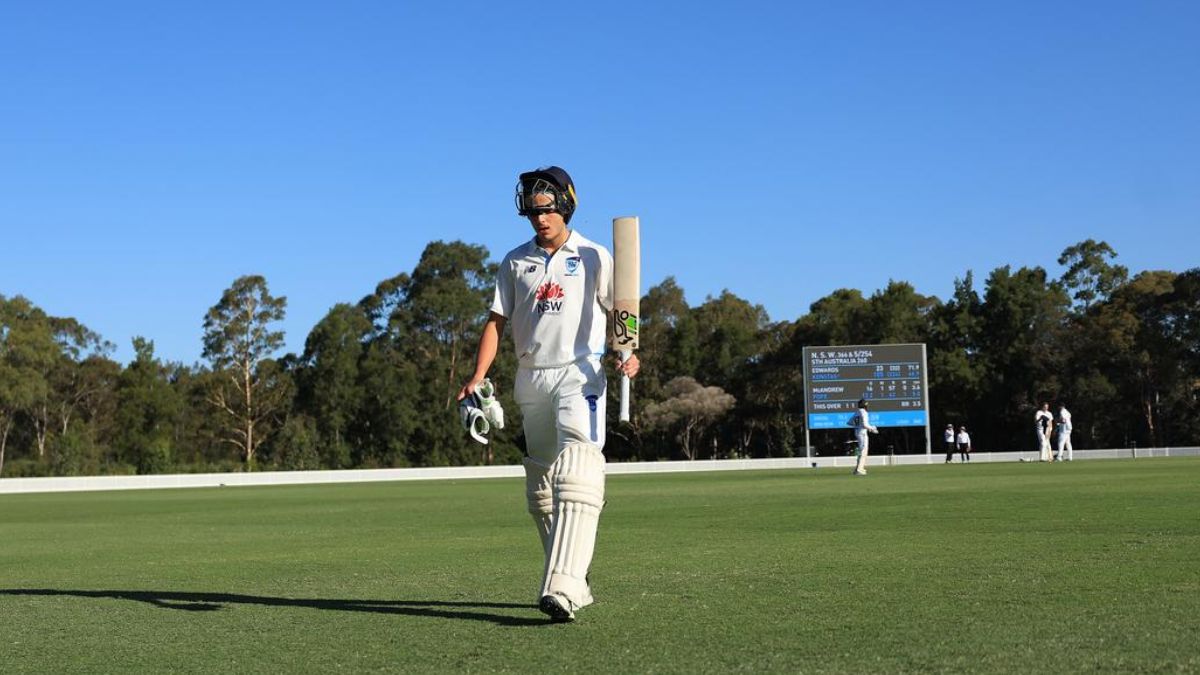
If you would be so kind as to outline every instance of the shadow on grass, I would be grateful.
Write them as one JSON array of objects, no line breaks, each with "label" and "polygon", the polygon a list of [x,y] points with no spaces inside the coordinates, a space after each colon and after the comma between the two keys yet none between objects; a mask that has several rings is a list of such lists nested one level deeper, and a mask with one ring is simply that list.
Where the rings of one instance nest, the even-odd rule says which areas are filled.
[{"label": "shadow on grass", "polygon": [[244,604],[277,607],[299,607],[316,609],[376,613],[435,618],[460,619],[491,622],[503,626],[532,626],[549,624],[547,619],[519,617],[480,611],[490,609],[536,609],[533,605],[512,603],[461,602],[449,601],[318,599],[302,599],[218,593],[145,591],[28,589],[0,589],[0,596],[64,596],[86,598],[106,598],[142,602],[158,607],[195,612],[216,611],[230,604]]}]

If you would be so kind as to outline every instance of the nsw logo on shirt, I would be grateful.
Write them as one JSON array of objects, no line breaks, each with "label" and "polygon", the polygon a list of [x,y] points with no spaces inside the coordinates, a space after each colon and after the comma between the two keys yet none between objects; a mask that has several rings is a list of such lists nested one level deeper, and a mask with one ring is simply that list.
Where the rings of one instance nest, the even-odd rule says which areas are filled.
[{"label": "nsw logo on shirt", "polygon": [[572,256],[565,259],[566,275],[569,276],[577,276],[582,268],[582,260],[580,256]]},{"label": "nsw logo on shirt", "polygon": [[565,293],[562,287],[558,284],[554,282],[547,282],[538,287],[535,296],[535,310],[539,315],[550,314],[557,314],[561,313],[564,303]]}]

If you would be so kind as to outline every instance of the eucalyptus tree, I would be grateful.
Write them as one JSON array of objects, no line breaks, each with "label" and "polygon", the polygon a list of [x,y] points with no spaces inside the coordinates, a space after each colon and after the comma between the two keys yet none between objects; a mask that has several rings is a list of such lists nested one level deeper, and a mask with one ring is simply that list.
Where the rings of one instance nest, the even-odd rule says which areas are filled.
[{"label": "eucalyptus tree", "polygon": [[973,272],[968,270],[963,277],[954,281],[954,292],[949,299],[932,310],[928,318],[928,372],[932,429],[941,429],[945,423],[958,424],[977,416],[976,411],[986,380],[986,364],[982,354],[983,302],[975,288]]},{"label": "eucalyptus tree", "polygon": [[1166,442],[1181,444],[1186,443],[1194,444],[1200,436],[1200,266],[1183,272],[1174,278],[1172,291],[1163,299],[1164,306],[1161,329],[1175,347],[1179,356],[1179,367],[1176,380],[1165,393],[1164,402],[1167,412],[1162,425]]},{"label": "eucalyptus tree", "polygon": [[857,289],[840,288],[810,304],[809,313],[799,318],[796,323],[797,337],[801,344],[810,346],[863,344],[868,342],[870,304]]},{"label": "eucalyptus tree", "polygon": [[20,414],[33,416],[39,404],[49,396],[50,386],[47,375],[59,354],[59,348],[54,338],[50,320],[41,309],[22,296],[16,296],[10,299],[0,295],[0,472],[2,472],[9,436]]},{"label": "eucalyptus tree", "polygon": [[724,437],[738,450],[738,454],[748,456],[789,457],[804,449],[797,443],[803,432],[804,396],[803,344],[798,342],[796,324],[784,321],[772,324],[764,332],[763,353],[744,368],[740,393],[735,407],[729,416],[731,423],[723,426]]},{"label": "eucalyptus tree", "polygon": [[168,368],[154,355],[154,342],[138,336],[132,342],[136,357],[120,375],[117,387],[115,445],[120,459],[137,467],[138,473],[152,473],[164,470],[174,462],[174,435],[185,405],[180,392],[170,385]]},{"label": "eucalyptus tree", "polygon": [[941,303],[936,297],[920,295],[909,282],[890,280],[886,288],[871,294],[865,313],[864,330],[867,344],[881,344],[920,343],[928,340],[930,316]]},{"label": "eucalyptus tree", "polygon": [[285,390],[279,385],[277,368],[268,363],[270,356],[283,346],[284,332],[273,329],[273,325],[285,318],[287,298],[271,296],[264,276],[250,275],[238,278],[223,293],[219,302],[208,310],[204,320],[203,354],[219,377],[208,393],[210,402],[225,418],[222,441],[236,447],[250,470],[256,467],[256,452],[265,439],[269,424],[284,406]]},{"label": "eucalyptus tree", "polygon": [[979,317],[979,353],[982,369],[982,394],[973,419],[960,421],[972,426],[987,447],[1018,447],[1029,442],[1028,421],[1039,401],[1060,397],[1064,390],[1064,369],[1071,350],[1070,336],[1065,330],[1070,301],[1061,284],[1050,281],[1043,268],[1021,268],[1014,272],[1008,265],[992,270],[988,278]]},{"label": "eucalyptus tree", "polygon": [[1111,293],[1125,283],[1128,277],[1128,268],[1108,262],[1117,257],[1116,251],[1105,241],[1096,241],[1090,238],[1064,249],[1057,260],[1058,264],[1067,267],[1061,279],[1062,285],[1072,293],[1072,298],[1078,303],[1077,308],[1080,312],[1086,312],[1096,303],[1106,301]]},{"label": "eucalyptus tree", "polygon": [[639,343],[642,367],[633,384],[638,394],[633,400],[635,422],[637,417],[637,408],[660,397],[662,388],[666,382],[678,376],[695,374],[699,362],[700,348],[696,323],[682,289],[673,277],[668,277],[660,283],[650,288],[641,300],[641,321]]},{"label": "eucalyptus tree", "polygon": [[[379,283],[374,293],[359,303],[374,324],[374,336],[367,357],[371,367],[364,373],[381,391],[390,391],[389,398],[375,400],[367,406],[377,411],[392,409],[398,419],[412,419],[412,425],[400,431],[407,437],[376,438],[391,447],[392,462],[400,459],[393,454],[402,444],[408,462],[421,465],[471,464],[490,461],[498,450],[511,457],[514,453],[513,441],[519,430],[519,420],[493,435],[491,445],[476,449],[457,426],[454,395],[474,367],[473,357],[492,297],[497,264],[488,262],[487,248],[458,241],[450,242],[435,241],[427,245],[412,273],[403,273]],[[513,367],[510,340],[502,339],[501,352],[490,373],[497,383],[503,401],[510,402]]]},{"label": "eucalyptus tree", "polygon": [[746,366],[761,357],[765,346],[766,331],[770,324],[769,316],[764,308],[739,297],[725,289],[719,296],[707,298],[705,302],[692,310],[692,319],[697,327],[699,354],[696,373],[689,373],[728,390],[736,390]]},{"label": "eucalyptus tree", "polygon": [[366,398],[373,393],[363,382],[362,367],[371,334],[371,321],[361,307],[342,303],[334,306],[309,333],[297,370],[297,408],[310,418],[313,430],[294,425],[290,432],[298,438],[319,437],[325,463],[331,468],[339,468],[350,465],[351,446],[364,440],[358,432]]},{"label": "eucalyptus tree", "polygon": [[[1123,414],[1094,415],[1098,435],[1102,434],[1106,444],[1130,444],[1154,445],[1171,444],[1174,437],[1183,442],[1192,442],[1186,434],[1176,435],[1177,422],[1191,416],[1187,411],[1189,401],[1194,401],[1195,369],[1189,368],[1187,343],[1182,337],[1178,299],[1187,293],[1188,277],[1167,271],[1145,271],[1114,290],[1106,301],[1097,305],[1080,323],[1083,328],[1078,345],[1076,371],[1088,378],[1081,378],[1081,385],[1093,385],[1101,377],[1107,399],[1092,404],[1095,410],[1119,411]],[[1090,393],[1084,386],[1077,395]]]},{"label": "eucalyptus tree", "polygon": [[84,399],[97,393],[92,388],[112,383],[87,378],[88,371],[82,365],[88,359],[104,359],[113,350],[114,346],[73,318],[47,317],[47,323],[58,351],[53,358],[46,362],[44,376],[49,385],[34,407],[32,415],[39,458],[45,457],[48,436],[56,427],[59,434],[65,434],[75,413]]}]

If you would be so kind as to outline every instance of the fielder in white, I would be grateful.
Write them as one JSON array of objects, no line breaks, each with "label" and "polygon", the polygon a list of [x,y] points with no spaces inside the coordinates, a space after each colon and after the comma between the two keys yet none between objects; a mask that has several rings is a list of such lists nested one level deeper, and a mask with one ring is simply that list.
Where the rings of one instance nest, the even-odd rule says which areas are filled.
[{"label": "fielder in white", "polygon": [[866,399],[859,399],[858,408],[849,421],[849,425],[854,427],[858,451],[858,458],[853,475],[863,476],[867,475],[866,466],[869,448],[869,433],[878,433],[878,428],[872,425],[869,420],[868,405]]},{"label": "fielder in white", "polygon": [[1051,458],[1051,446],[1050,441],[1051,437],[1052,423],[1054,418],[1051,412],[1049,403],[1043,403],[1042,407],[1035,413],[1035,424],[1039,450],[1039,461],[1049,461]]},{"label": "fielder in white", "polygon": [[[462,401],[484,380],[495,358],[504,326],[510,323],[519,364],[514,383],[514,395],[521,409],[527,448],[525,464],[528,506],[545,551],[543,577],[538,596],[539,609],[556,621],[572,621],[577,610],[594,602],[587,576],[593,555],[599,516],[604,504],[606,377],[600,358],[605,354],[609,311],[613,304],[613,262],[610,251],[566,227],[578,203],[573,183],[566,171],[554,166],[521,174],[516,190],[517,212],[528,219],[536,236],[508,253],[500,265],[494,300],[478,346],[475,371],[457,395]],[[640,368],[636,355],[618,364],[618,370],[633,378]]]},{"label": "fielder in white", "polygon": [[1072,421],[1071,414],[1065,407],[1066,406],[1061,404],[1058,412],[1057,431],[1057,443],[1055,457],[1055,461],[1073,461],[1073,448],[1071,444]]}]

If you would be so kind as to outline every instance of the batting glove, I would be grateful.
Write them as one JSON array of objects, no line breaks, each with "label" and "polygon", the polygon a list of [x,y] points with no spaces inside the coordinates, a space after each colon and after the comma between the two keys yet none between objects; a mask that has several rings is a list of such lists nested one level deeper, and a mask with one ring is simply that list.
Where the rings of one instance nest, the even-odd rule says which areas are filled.
[{"label": "batting glove", "polygon": [[496,389],[490,379],[484,379],[476,386],[474,395],[478,401],[478,405],[490,423],[498,429],[504,429],[504,412],[496,396]]}]

